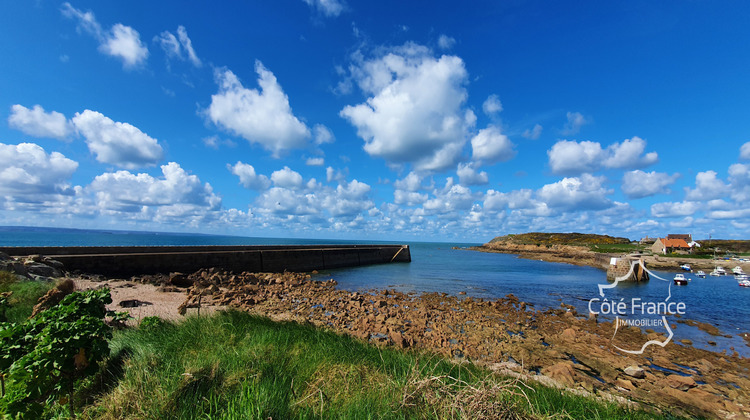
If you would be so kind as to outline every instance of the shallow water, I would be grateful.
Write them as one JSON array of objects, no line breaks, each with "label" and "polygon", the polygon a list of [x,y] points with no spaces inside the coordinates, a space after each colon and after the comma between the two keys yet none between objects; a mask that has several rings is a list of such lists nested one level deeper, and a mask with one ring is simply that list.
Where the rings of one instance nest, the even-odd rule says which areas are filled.
[{"label": "shallow water", "polygon": [[[405,292],[442,292],[454,295],[465,292],[467,296],[493,299],[512,294],[540,309],[559,306],[563,303],[575,306],[580,313],[588,314],[590,299],[600,298],[598,284],[607,284],[604,271],[596,268],[521,259],[513,255],[478,252],[451,248],[455,246],[465,247],[479,244],[410,243],[412,262],[340,269],[319,273],[318,278],[334,278],[342,289],[356,291],[387,288]],[[675,326],[673,340],[690,339],[695,347],[717,351],[735,349],[743,356],[750,357],[750,349],[737,334],[750,331],[750,288],[740,288],[732,276],[699,278],[689,273],[685,276],[691,279],[689,286],[674,286],[671,281],[675,273],[654,272],[668,281],[653,280],[639,284],[620,284],[614,289],[607,289],[605,295],[609,301],[631,302],[633,298],[655,302],[664,301],[685,303],[685,318],[715,325],[731,338],[710,336],[697,328],[675,322],[678,318],[669,318],[669,324]],[[329,244],[334,243],[359,243],[356,241],[291,239],[132,232],[74,231],[33,231],[0,229],[0,246],[10,246],[203,245]],[[717,342],[716,346],[709,345],[708,340]]]}]

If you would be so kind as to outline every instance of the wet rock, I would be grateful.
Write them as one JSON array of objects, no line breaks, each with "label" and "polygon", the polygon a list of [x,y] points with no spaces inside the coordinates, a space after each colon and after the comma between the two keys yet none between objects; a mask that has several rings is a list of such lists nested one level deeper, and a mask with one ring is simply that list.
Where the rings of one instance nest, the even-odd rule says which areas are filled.
[{"label": "wet rock", "polygon": [[626,367],[623,371],[625,374],[629,376],[637,379],[641,379],[645,378],[645,373],[644,369],[638,366],[631,365],[631,366]]},{"label": "wet rock", "polygon": [[671,374],[664,378],[661,382],[662,384],[674,389],[682,391],[687,391],[688,389],[696,387],[697,385],[693,378],[689,376],[683,376],[676,374]]},{"label": "wet rock", "polygon": [[127,299],[129,300],[124,300],[118,303],[118,306],[125,308],[133,308],[141,306],[151,305],[151,303],[149,302],[142,301],[135,299]]}]

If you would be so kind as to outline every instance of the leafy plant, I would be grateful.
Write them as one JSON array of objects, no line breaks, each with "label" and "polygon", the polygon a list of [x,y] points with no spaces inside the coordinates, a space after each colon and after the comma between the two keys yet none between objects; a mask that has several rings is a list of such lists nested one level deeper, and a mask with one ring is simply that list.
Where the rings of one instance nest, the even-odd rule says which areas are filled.
[{"label": "leafy plant", "polygon": [[0,323],[0,370],[8,376],[7,391],[0,401],[0,410],[14,417],[38,418],[46,406],[57,399],[62,404],[68,403],[71,417],[74,413],[73,394],[77,381],[97,371],[99,362],[109,355],[109,340],[112,334],[111,329],[105,322],[105,316],[113,314],[105,309],[105,305],[112,302],[109,289],[102,289],[71,293],[57,305],[22,323]]}]

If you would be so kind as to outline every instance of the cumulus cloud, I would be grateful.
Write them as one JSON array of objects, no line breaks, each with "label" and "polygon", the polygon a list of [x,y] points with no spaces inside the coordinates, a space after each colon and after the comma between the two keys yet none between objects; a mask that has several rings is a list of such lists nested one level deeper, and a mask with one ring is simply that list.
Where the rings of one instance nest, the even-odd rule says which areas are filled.
[{"label": "cumulus cloud", "polygon": [[325,126],[321,124],[316,124],[313,129],[314,135],[314,141],[316,145],[326,144],[329,143],[333,143],[335,139],[332,132]]},{"label": "cumulus cloud", "polygon": [[604,149],[599,142],[583,141],[579,142],[564,140],[559,141],[548,151],[549,165],[553,173],[562,174],[577,174],[595,171],[599,169],[632,169],[641,168],[653,164],[658,160],[657,152],[643,154],[646,144],[644,140],[636,136],[631,139],[626,139],[619,143],[615,143]]},{"label": "cumulus cloud", "polygon": [[0,144],[0,195],[11,196],[14,201],[24,202],[45,200],[47,195],[56,194],[68,195],[73,194],[73,190],[69,183],[71,177],[78,167],[78,163],[57,152],[48,153],[39,145],[32,143],[23,143],[16,145]]},{"label": "cumulus cloud", "polygon": [[211,96],[211,104],[205,113],[211,122],[234,134],[244,138],[251,143],[256,143],[268,150],[276,157],[287,150],[305,147],[311,134],[309,128],[293,114],[287,96],[282,89],[273,73],[266,69],[260,61],[256,61],[255,66],[260,90],[245,88],[235,74],[226,69],[216,71],[216,81],[219,86],[219,92]]},{"label": "cumulus cloud", "polygon": [[285,166],[282,170],[274,171],[271,176],[271,180],[276,187],[295,189],[300,189],[303,185],[303,177],[297,172],[292,170],[288,167]]},{"label": "cumulus cloud", "polygon": [[80,10],[76,9],[66,2],[62,5],[61,12],[65,17],[76,20],[78,24],[78,29],[83,31],[94,37],[99,43],[99,51],[122,60],[124,68],[134,68],[144,64],[149,54],[147,47],[141,42],[139,33],[131,27],[118,23],[114,25],[108,30],[104,30],[91,11],[84,12]]},{"label": "cumulus cloud", "polygon": [[706,201],[721,198],[726,196],[731,192],[730,187],[717,177],[717,173],[714,171],[707,171],[703,172],[699,172],[696,176],[696,187],[692,189],[686,187],[685,199],[691,201]]},{"label": "cumulus cloud", "polygon": [[81,113],[76,113],[72,120],[72,122],[76,129],[85,139],[90,151],[96,156],[97,161],[128,169],[132,169],[144,166],[153,166],[163,158],[163,150],[156,140],[129,123],[116,122],[98,112],[87,109]]},{"label": "cumulus cloud", "polygon": [[528,139],[532,140],[536,140],[541,136],[543,129],[543,127],[539,124],[535,124],[533,128],[530,129],[526,129],[522,134],[522,136]]},{"label": "cumulus cloud", "polygon": [[302,0],[306,3],[320,13],[328,17],[337,17],[343,12],[344,8],[344,2],[337,0]]},{"label": "cumulus cloud", "polygon": [[596,177],[589,174],[584,174],[579,177],[567,177],[555,183],[544,185],[537,193],[538,198],[550,207],[571,210],[594,209],[602,209],[610,206],[611,202],[606,196],[612,192],[604,186],[605,177]]},{"label": "cumulus cloud", "polygon": [[447,177],[445,186],[441,189],[437,189],[433,191],[433,198],[427,200],[422,207],[427,214],[454,214],[458,211],[463,211],[471,209],[476,198],[469,188],[455,183],[452,177]]},{"label": "cumulus cloud", "polygon": [[11,113],[8,119],[9,126],[33,137],[65,139],[72,133],[73,129],[71,125],[63,114],[55,111],[47,112],[39,105],[35,105],[31,110],[19,104],[11,106]]},{"label": "cumulus cloud", "polygon": [[154,42],[158,43],[169,59],[189,60],[195,67],[202,67],[202,62],[193,48],[191,39],[190,39],[184,26],[180,25],[177,29],[177,36],[168,31],[164,31],[159,35],[154,37]]},{"label": "cumulus cloud", "polygon": [[455,39],[451,37],[444,34],[441,34],[438,39],[438,47],[445,50],[450,49],[455,45],[456,41]]},{"label": "cumulus cloud", "polygon": [[476,117],[472,111],[464,108],[468,95],[465,86],[469,77],[463,62],[459,57],[446,55],[434,57],[428,48],[410,42],[400,47],[393,48],[372,59],[365,59],[360,52],[353,56],[354,62],[350,68],[352,76],[364,93],[370,95],[364,103],[344,107],[339,114],[356,127],[358,135],[365,141],[364,150],[372,156],[382,158],[391,164],[411,163],[415,169],[426,171],[436,171],[446,169],[454,165],[466,140],[469,129],[475,125]]},{"label": "cumulus cloud", "polygon": [[653,204],[650,209],[653,216],[661,218],[668,217],[678,217],[691,216],[702,208],[699,203],[688,201],[684,201],[682,202],[666,202]]},{"label": "cumulus cloud", "polygon": [[634,199],[647,197],[659,194],[668,194],[670,191],[668,187],[672,185],[679,178],[679,174],[670,175],[666,173],[653,172],[644,172],[640,170],[633,170],[635,171],[626,172],[623,177],[622,190],[629,198]]},{"label": "cumulus cloud", "polygon": [[590,122],[590,121],[579,112],[567,112],[566,117],[567,121],[562,130],[561,129],[561,134],[566,135],[573,135],[578,133],[582,127]]},{"label": "cumulus cloud", "polygon": [[269,188],[271,183],[267,176],[256,174],[254,167],[251,165],[239,161],[234,165],[227,164],[227,167],[231,173],[235,175],[240,179],[240,183],[246,188],[257,190],[263,190]]},{"label": "cumulus cloud", "polygon": [[457,174],[459,178],[459,183],[463,185],[483,185],[488,184],[489,180],[487,172],[483,171],[479,172],[474,166],[476,165],[459,163],[457,170]]},{"label": "cumulus cloud", "polygon": [[197,176],[189,174],[177,163],[172,162],[161,166],[162,176],[157,178],[145,173],[134,174],[128,171],[118,171],[97,176],[87,188],[94,196],[96,204],[101,213],[127,218],[171,222],[177,221],[186,225],[192,220],[205,218],[208,213],[219,211],[221,206],[221,198],[214,193],[209,183],[203,184]]},{"label": "cumulus cloud", "polygon": [[471,142],[472,148],[472,156],[474,160],[490,163],[502,161],[507,161],[511,159],[515,156],[514,146],[507,136],[502,133],[498,127],[494,126],[488,126],[487,128],[480,130],[478,134],[472,138]]},{"label": "cumulus cloud", "polygon": [[491,94],[484,102],[482,108],[486,115],[493,115],[498,113],[502,111],[503,107],[501,102],[497,94]]},{"label": "cumulus cloud", "polygon": [[745,160],[750,160],[750,142],[746,142],[741,146],[740,151],[740,159]]}]

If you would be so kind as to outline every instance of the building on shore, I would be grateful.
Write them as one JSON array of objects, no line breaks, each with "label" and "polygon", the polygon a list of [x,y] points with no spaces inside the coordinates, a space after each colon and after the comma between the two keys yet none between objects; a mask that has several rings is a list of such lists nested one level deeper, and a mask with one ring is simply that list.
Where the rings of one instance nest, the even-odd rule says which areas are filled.
[{"label": "building on shore", "polygon": [[[680,253],[689,254],[693,252],[693,247],[683,238],[668,238],[658,238],[651,247],[652,252],[657,254]],[[693,243],[691,238],[689,242]]]}]

